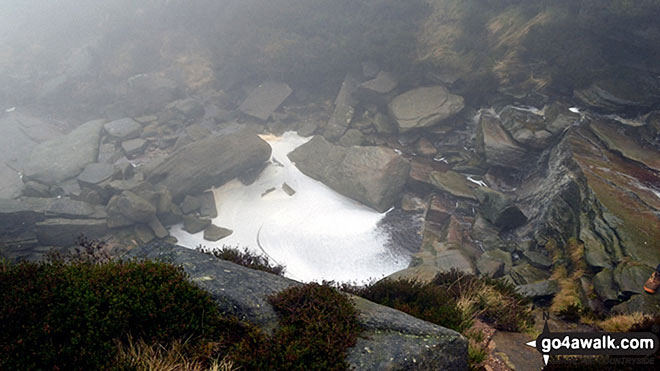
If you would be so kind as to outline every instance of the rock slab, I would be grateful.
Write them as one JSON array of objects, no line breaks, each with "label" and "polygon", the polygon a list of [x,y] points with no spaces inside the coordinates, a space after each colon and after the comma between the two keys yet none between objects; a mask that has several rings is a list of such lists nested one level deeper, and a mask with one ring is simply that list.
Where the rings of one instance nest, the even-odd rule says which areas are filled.
[{"label": "rock slab", "polygon": [[323,137],[317,136],[291,153],[289,157],[304,174],[322,182],[337,192],[343,195],[358,201],[380,212],[386,211],[394,205],[401,195],[410,171],[410,166],[409,162],[392,150],[384,147],[351,147],[347,148],[329,143]]},{"label": "rock slab", "polygon": [[181,202],[186,195],[201,193],[214,186],[218,186],[242,174],[260,167],[270,158],[271,152],[270,146],[255,134],[244,131],[224,136],[212,137],[184,146],[175,152],[154,168],[147,172],[147,178],[153,185],[163,185],[170,191],[175,202]]},{"label": "rock slab", "polygon": [[56,184],[79,175],[88,163],[95,162],[97,158],[103,121],[89,121],[75,129],[65,136],[41,143],[34,148],[24,170],[24,176],[28,179],[37,181],[46,184]]},{"label": "rock slab", "polygon": [[445,87],[441,86],[434,86],[432,87],[421,87],[406,92],[398,96],[392,100],[389,105],[389,109],[392,116],[396,121],[401,132],[405,132],[413,129],[429,127],[433,126],[461,111],[464,107],[464,101],[462,97],[449,93]]},{"label": "rock slab", "polygon": [[242,103],[239,108],[240,111],[250,116],[266,121],[271,115],[284,101],[292,93],[292,89],[287,84],[283,83],[269,81],[261,84],[250,92],[246,99]]}]

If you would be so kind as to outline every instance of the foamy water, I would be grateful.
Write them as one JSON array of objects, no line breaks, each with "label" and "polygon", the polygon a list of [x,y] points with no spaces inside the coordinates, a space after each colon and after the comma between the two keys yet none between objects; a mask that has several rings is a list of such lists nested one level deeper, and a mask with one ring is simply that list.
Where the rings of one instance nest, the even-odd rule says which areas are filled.
[{"label": "foamy water", "polygon": [[[287,154],[309,140],[289,131],[281,137],[263,136],[273,149],[271,162],[254,183],[248,186],[234,180],[214,190],[219,215],[212,223],[234,230],[232,235],[215,243],[203,240],[203,233],[191,235],[182,230],[180,226],[174,227],[171,232],[179,241],[180,245],[193,248],[201,244],[207,247],[220,247],[224,245],[247,247],[252,251],[267,255],[274,261],[286,266],[286,276],[303,281],[327,280],[364,282],[372,278],[380,278],[407,267],[410,260],[408,254],[392,251],[387,245],[390,237],[384,228],[379,228],[378,224],[385,216],[335,192],[323,184],[304,175],[289,161]],[[290,197],[281,187],[285,182],[297,192]],[[262,195],[272,187],[276,190]]]}]

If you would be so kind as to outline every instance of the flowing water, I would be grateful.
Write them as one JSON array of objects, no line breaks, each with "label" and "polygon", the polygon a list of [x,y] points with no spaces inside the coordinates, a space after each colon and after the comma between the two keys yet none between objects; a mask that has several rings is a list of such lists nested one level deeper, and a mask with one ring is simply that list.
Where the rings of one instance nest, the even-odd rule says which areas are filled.
[{"label": "flowing water", "polygon": [[[255,252],[267,255],[271,260],[286,266],[286,276],[303,281],[327,280],[365,282],[373,278],[380,278],[407,267],[414,248],[419,246],[418,236],[421,223],[419,216],[402,213],[390,213],[393,217],[386,217],[387,213],[379,213],[335,192],[323,184],[304,175],[289,161],[287,154],[309,140],[289,131],[281,137],[262,136],[271,146],[273,151],[270,163],[253,184],[246,186],[236,179],[214,190],[219,216],[213,220],[213,224],[234,230],[232,235],[216,243],[203,240],[202,233],[190,235],[177,226],[172,229],[172,235],[179,239],[179,244],[192,248],[201,245],[208,247],[220,247],[224,245],[246,247]],[[283,188],[284,182],[296,191],[290,196]]]}]

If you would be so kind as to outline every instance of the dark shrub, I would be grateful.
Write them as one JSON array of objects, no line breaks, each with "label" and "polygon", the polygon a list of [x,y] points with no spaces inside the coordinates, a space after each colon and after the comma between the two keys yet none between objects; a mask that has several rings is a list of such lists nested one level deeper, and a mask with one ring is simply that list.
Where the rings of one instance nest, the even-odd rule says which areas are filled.
[{"label": "dark shrub", "polygon": [[268,257],[255,254],[251,252],[246,248],[242,251],[237,248],[233,248],[228,246],[224,246],[218,250],[210,249],[200,245],[197,248],[198,251],[214,256],[220,259],[229,261],[246,267],[252,269],[263,271],[281,276],[285,273],[285,267],[282,265],[271,263]]},{"label": "dark shrub", "polygon": [[[64,263],[60,260],[44,263],[23,263],[3,266],[0,270],[0,354],[0,369],[100,369],[108,366],[116,351],[115,340],[131,336],[149,341],[166,343],[176,339],[190,339],[191,345],[196,339],[211,338],[225,346],[232,341],[237,341],[247,330],[244,325],[234,320],[221,318],[216,306],[208,294],[191,283],[182,269],[165,263],[149,261],[109,262],[102,264],[83,262]],[[237,338],[223,342],[228,333]]]},{"label": "dark shrub", "polygon": [[280,327],[271,338],[266,338],[263,334],[255,332],[248,338],[244,339],[231,358],[238,364],[247,370],[347,370],[347,364],[344,359],[348,348],[355,345],[360,329],[356,310],[346,295],[329,286],[312,283],[302,286],[290,288],[269,298],[270,302],[279,316]]}]

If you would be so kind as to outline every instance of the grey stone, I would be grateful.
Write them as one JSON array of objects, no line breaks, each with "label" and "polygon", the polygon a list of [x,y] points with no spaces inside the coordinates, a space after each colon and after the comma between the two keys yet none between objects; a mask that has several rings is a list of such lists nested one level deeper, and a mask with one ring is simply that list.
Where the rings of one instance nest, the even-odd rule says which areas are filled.
[{"label": "grey stone", "polygon": [[142,245],[146,244],[152,241],[156,238],[154,234],[151,229],[147,225],[143,224],[139,224],[135,226],[134,233],[138,243]]},{"label": "grey stone", "polygon": [[186,195],[183,202],[181,203],[180,208],[181,206],[181,211],[185,214],[189,214],[200,209],[201,204],[199,198],[187,195]]},{"label": "grey stone", "polygon": [[614,283],[613,272],[611,269],[604,269],[598,273],[593,277],[593,281],[594,290],[603,301],[613,301],[618,300],[618,288],[615,282]]},{"label": "grey stone", "polygon": [[341,88],[335,100],[335,107],[322,135],[329,140],[334,141],[341,137],[346,131],[353,119],[354,112],[354,108],[357,102],[353,97],[359,86],[359,81],[350,74],[348,74],[343,81]]},{"label": "grey stone", "polygon": [[365,141],[365,137],[359,130],[355,129],[348,129],[343,136],[339,139],[338,144],[347,147],[354,146],[358,146],[362,145]]},{"label": "grey stone", "polygon": [[360,84],[355,94],[355,95],[360,101],[380,104],[385,102],[387,94],[392,93],[398,85],[397,79],[390,73],[382,71],[373,79]]},{"label": "grey stone", "polygon": [[377,132],[383,134],[394,134],[398,132],[398,129],[396,124],[390,117],[383,114],[379,112],[377,112],[373,120],[373,124]]},{"label": "grey stone", "polygon": [[529,250],[524,250],[523,254],[531,264],[538,268],[547,270],[551,268],[553,265],[552,259],[546,254],[539,251]]},{"label": "grey stone", "polygon": [[139,138],[134,138],[136,139],[132,139],[124,141],[121,144],[124,154],[128,157],[133,157],[138,154],[143,152],[147,146],[147,142],[143,139]]},{"label": "grey stone", "polygon": [[267,81],[261,84],[250,92],[246,99],[240,104],[239,109],[240,111],[246,114],[264,121],[268,120],[271,115],[288,97],[292,93],[292,89],[287,84]]},{"label": "grey stone", "polygon": [[34,148],[24,170],[25,179],[34,180],[44,184],[53,185],[75,177],[82,171],[87,164],[96,161],[98,152],[102,125],[104,121],[91,121],[78,127],[65,136],[41,143]]},{"label": "grey stone", "polygon": [[201,194],[198,198],[199,198],[200,206],[199,211],[200,215],[204,217],[214,218],[218,217],[215,199],[213,192],[209,191],[210,192],[205,192]]},{"label": "grey stone", "polygon": [[203,219],[196,217],[183,215],[183,229],[187,232],[191,234],[195,234],[200,232],[207,228],[211,223],[211,219]]},{"label": "grey stone", "polygon": [[282,184],[282,188],[285,193],[290,196],[293,196],[296,192],[294,189],[285,182],[285,183]]},{"label": "grey stone", "polygon": [[204,231],[204,235],[203,237],[205,240],[214,242],[229,236],[234,232],[229,229],[224,228],[211,224]]},{"label": "grey stone", "polygon": [[123,119],[112,121],[105,124],[104,128],[107,134],[112,137],[123,141],[129,139],[138,138],[141,134],[143,129],[141,125],[136,121],[131,118],[123,118]]},{"label": "grey stone", "polygon": [[547,279],[549,275],[548,271],[541,270],[533,266],[528,263],[523,263],[513,267],[511,270],[510,275],[516,285],[524,285],[528,284],[533,283]]},{"label": "grey stone", "polygon": [[[348,351],[347,359],[351,368],[362,370],[404,369],[435,370],[467,370],[467,340],[461,335],[453,331],[418,319],[393,309],[375,304],[355,296],[353,300],[360,313],[359,320],[364,329],[363,335],[355,346]],[[239,266],[196,251],[162,243],[153,243],[130,251],[128,257],[142,257],[152,259],[169,259],[175,264],[182,265],[193,281],[208,291],[218,304],[222,312],[235,315],[239,318],[253,323],[268,332],[274,330],[277,325],[277,315],[267,300],[268,296],[301,283],[285,278]]]},{"label": "grey stone", "polygon": [[208,138],[188,145],[176,151],[152,169],[147,171],[147,179],[155,185],[163,185],[170,191],[174,200],[179,202],[188,194],[200,193],[214,186],[219,186],[232,179],[251,170],[259,168],[270,158],[271,150],[270,146],[257,135],[244,131],[228,135]]},{"label": "grey stone", "polygon": [[520,209],[516,206],[512,197],[505,195],[500,192],[484,187],[480,187],[475,191],[480,204],[479,212],[491,223],[504,231],[514,229],[527,223],[527,218]]},{"label": "grey stone", "polygon": [[103,236],[107,231],[107,225],[105,220],[85,219],[46,219],[45,221],[39,222],[35,225],[37,237],[40,243],[45,246],[74,246],[76,238],[82,234],[89,238],[95,239]]},{"label": "grey stone", "polygon": [[660,311],[660,300],[656,295],[641,294],[637,295],[633,295],[629,300],[615,306],[611,309],[613,313],[620,314],[628,314],[641,313],[648,316],[656,316]]},{"label": "grey stone", "polygon": [[77,180],[81,187],[93,187],[97,186],[101,183],[110,180],[117,172],[114,166],[110,164],[104,163],[92,163],[87,165],[80,175],[78,175]]},{"label": "grey stone", "polygon": [[428,182],[439,190],[450,194],[456,197],[468,199],[477,201],[473,190],[469,184],[465,176],[450,170],[444,172],[436,171],[430,171]]},{"label": "grey stone", "polygon": [[105,143],[100,146],[97,161],[101,163],[108,163],[112,164],[118,160],[122,157],[122,153],[118,149],[115,143]]},{"label": "grey stone", "polygon": [[175,101],[169,104],[167,107],[184,116],[186,120],[193,120],[198,119],[204,116],[205,110],[202,104],[193,98],[186,98]]},{"label": "grey stone", "polygon": [[545,128],[554,135],[557,135],[567,128],[579,122],[580,118],[579,114],[569,111],[570,106],[560,103],[555,103],[549,106],[544,109],[545,117]]},{"label": "grey stone", "polygon": [[454,249],[442,251],[437,253],[435,261],[437,272],[449,272],[453,269],[469,274],[475,274],[474,268],[469,258],[460,250]]},{"label": "grey stone", "polygon": [[130,191],[125,191],[118,195],[112,197],[107,206],[107,212],[109,216],[108,225],[112,228],[139,223],[147,223],[156,216],[156,208],[150,203],[136,194]]},{"label": "grey stone", "polygon": [[[511,254],[499,249],[493,249],[485,252],[480,256],[476,263],[478,269],[480,273],[494,277],[498,277],[504,274],[508,274],[513,265]],[[499,264],[493,264],[495,263],[501,263],[501,272],[499,275]]]},{"label": "grey stone", "polygon": [[409,162],[389,148],[377,147],[351,147],[347,148],[331,144],[321,137],[317,136],[288,155],[288,156],[304,174],[322,182],[341,194],[354,199],[378,211],[383,212],[393,206],[400,196],[407,179],[410,168]]},{"label": "grey stone", "polygon": [[645,282],[654,270],[653,268],[634,262],[622,262],[613,270],[613,277],[619,288],[621,293],[632,293],[643,294],[644,292],[643,286]]},{"label": "grey stone", "polygon": [[[23,196],[30,197],[41,197],[46,198],[50,197],[50,191],[48,186],[34,181],[27,181],[24,185],[22,192]],[[10,197],[13,198],[15,197]]]},{"label": "grey stone", "polygon": [[480,118],[478,135],[481,149],[486,158],[487,163],[491,165],[495,165],[517,169],[525,168],[530,161],[526,150],[516,143],[500,125],[499,119],[489,114],[483,113]]},{"label": "grey stone", "polygon": [[526,297],[533,298],[539,298],[548,297],[556,295],[559,291],[559,284],[554,280],[546,280],[533,283],[522,285],[517,286],[516,289],[520,294]]},{"label": "grey stone", "polygon": [[82,201],[74,200],[67,198],[55,198],[49,200],[47,206],[44,211],[44,213],[47,217],[56,218],[70,218],[75,219],[92,218],[97,212],[96,208],[92,204]]},{"label": "grey stone", "polygon": [[163,226],[158,218],[152,218],[148,223],[149,227],[156,237],[162,239],[168,236],[169,234],[168,230]]},{"label": "grey stone", "polygon": [[414,129],[431,127],[436,125],[444,120],[453,116],[464,109],[464,101],[462,97],[449,93],[445,87],[441,86],[434,86],[432,87],[424,87],[413,89],[398,96],[391,101],[389,105],[390,113],[397,123],[400,131],[405,132]]}]

